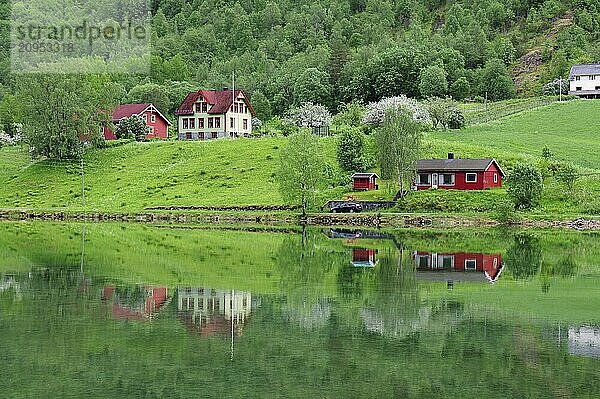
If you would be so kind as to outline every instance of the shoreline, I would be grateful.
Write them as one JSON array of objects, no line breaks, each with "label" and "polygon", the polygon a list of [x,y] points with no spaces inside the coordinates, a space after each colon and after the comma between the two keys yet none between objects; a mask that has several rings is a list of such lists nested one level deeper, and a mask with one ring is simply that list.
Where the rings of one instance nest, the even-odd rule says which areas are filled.
[{"label": "shoreline", "polygon": [[236,212],[232,210],[217,211],[213,209],[205,211],[148,210],[137,212],[63,211],[55,211],[24,209],[0,209],[0,221],[53,221],[76,222],[113,222],[182,225],[244,225],[275,226],[330,226],[365,228],[489,228],[499,227],[520,228],[545,228],[568,229],[591,231],[600,231],[600,220],[596,219],[535,220],[525,219],[509,223],[501,223],[490,218],[465,215],[410,214],[394,213],[366,213],[334,214],[312,213],[303,218],[298,214],[282,210],[278,212]]}]

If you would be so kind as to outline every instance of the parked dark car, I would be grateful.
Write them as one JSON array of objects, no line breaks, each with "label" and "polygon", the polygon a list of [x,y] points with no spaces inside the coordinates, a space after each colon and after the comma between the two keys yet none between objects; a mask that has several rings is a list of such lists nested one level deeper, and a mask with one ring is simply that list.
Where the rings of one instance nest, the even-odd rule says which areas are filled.
[{"label": "parked dark car", "polygon": [[361,204],[354,202],[347,202],[339,204],[338,204],[332,207],[330,212],[333,213],[346,213],[361,212],[363,209]]}]

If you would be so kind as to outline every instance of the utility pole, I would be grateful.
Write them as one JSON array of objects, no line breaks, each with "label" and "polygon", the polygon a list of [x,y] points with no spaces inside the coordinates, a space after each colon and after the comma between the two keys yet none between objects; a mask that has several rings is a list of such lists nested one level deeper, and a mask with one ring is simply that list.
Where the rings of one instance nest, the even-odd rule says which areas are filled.
[{"label": "utility pole", "polygon": [[232,138],[234,138],[237,133],[237,116],[235,112],[235,103],[236,99],[235,92],[235,69],[232,73],[232,106],[231,106],[233,118],[234,118],[234,125],[232,133]]},{"label": "utility pole", "polygon": [[560,76],[559,81],[559,102],[562,102],[562,76]]},{"label": "utility pole", "polygon": [[84,163],[83,154],[82,154],[80,163],[81,167],[81,191],[82,207],[85,208],[85,193],[84,188],[85,190],[84,168]]}]

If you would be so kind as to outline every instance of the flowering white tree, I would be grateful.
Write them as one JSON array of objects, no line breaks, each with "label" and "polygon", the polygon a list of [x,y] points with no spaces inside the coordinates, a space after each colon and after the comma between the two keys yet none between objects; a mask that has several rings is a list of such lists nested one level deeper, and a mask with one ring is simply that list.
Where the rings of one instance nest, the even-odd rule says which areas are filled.
[{"label": "flowering white tree", "polygon": [[4,131],[0,131],[0,148],[4,146],[11,146],[16,145],[22,142],[21,128],[21,124],[15,124],[15,128],[16,134],[12,136],[8,134]]},{"label": "flowering white tree", "polygon": [[375,125],[379,126],[383,124],[386,112],[391,109],[396,110],[402,110],[411,115],[414,121],[424,125],[431,125],[431,118],[429,112],[425,107],[415,100],[407,97],[404,95],[399,96],[384,98],[377,102],[370,103],[367,107],[366,112],[362,122],[369,125]]},{"label": "flowering white tree", "polygon": [[545,95],[557,95],[562,94],[566,95],[569,93],[570,85],[568,79],[556,79],[548,83],[543,86],[543,91]]},{"label": "flowering white tree", "polygon": [[291,110],[289,113],[289,118],[299,127],[311,128],[320,127],[325,127],[331,125],[332,117],[327,108],[319,104],[314,104],[311,102],[306,102],[299,107]]}]

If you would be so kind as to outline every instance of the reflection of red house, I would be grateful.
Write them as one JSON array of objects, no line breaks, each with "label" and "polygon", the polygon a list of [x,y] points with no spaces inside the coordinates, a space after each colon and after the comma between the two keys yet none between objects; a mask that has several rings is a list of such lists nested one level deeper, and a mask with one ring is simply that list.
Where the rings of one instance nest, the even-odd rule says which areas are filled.
[{"label": "reflection of red house", "polygon": [[421,277],[426,278],[446,280],[475,280],[484,277],[487,281],[494,282],[499,278],[503,267],[501,254],[465,253],[440,253],[414,252],[414,258],[417,272],[420,272]]},{"label": "reflection of red house", "polygon": [[[170,121],[166,118],[151,104],[124,104],[119,106],[113,111],[112,118],[113,124],[117,125],[122,119],[140,115],[146,124],[148,131],[146,135],[146,139],[161,138],[167,139],[168,135],[168,126],[171,125]],[[117,138],[113,131],[107,126],[102,127],[105,140],[114,140]]]},{"label": "reflection of red house", "polygon": [[416,190],[423,190],[432,188],[466,190],[481,190],[489,188],[501,187],[504,173],[496,161],[490,158],[480,159],[455,159],[451,152],[446,159],[421,160],[416,162]]},{"label": "reflection of red house", "polygon": [[143,297],[135,296],[130,295],[132,291],[118,287],[108,286],[103,287],[102,300],[108,301],[112,299],[112,314],[114,318],[125,320],[145,320],[153,317],[167,301],[167,287],[136,287],[135,291],[139,293],[140,289]]},{"label": "reflection of red house", "polygon": [[354,248],[352,252],[353,257],[352,260],[352,264],[356,267],[374,267],[378,261],[376,256],[378,250],[374,249]]},{"label": "reflection of red house", "polygon": [[351,176],[353,183],[353,190],[358,191],[364,190],[362,191],[375,190],[379,188],[376,183],[376,179],[379,178],[377,174],[373,173],[356,173]]}]

